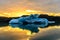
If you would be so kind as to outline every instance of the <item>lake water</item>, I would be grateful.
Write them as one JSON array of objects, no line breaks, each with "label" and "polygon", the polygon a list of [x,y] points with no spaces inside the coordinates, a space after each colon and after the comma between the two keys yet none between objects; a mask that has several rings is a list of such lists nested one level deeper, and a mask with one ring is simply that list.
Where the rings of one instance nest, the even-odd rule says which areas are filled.
[{"label": "lake water", "polygon": [[10,26],[3,26],[5,27],[0,27],[0,40],[29,40],[27,39],[34,40],[38,40],[36,39],[42,40],[46,40],[44,39],[49,40],[47,39],[51,40],[60,39],[60,26],[50,26],[47,28],[39,28],[40,31],[39,32],[34,34],[30,34],[31,32],[27,30],[23,30],[18,28],[13,28]]}]

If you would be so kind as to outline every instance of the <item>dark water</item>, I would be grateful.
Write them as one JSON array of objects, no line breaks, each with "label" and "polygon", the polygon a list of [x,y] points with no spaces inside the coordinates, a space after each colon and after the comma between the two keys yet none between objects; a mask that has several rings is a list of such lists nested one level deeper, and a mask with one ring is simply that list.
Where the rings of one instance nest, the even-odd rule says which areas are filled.
[{"label": "dark water", "polygon": [[[56,21],[56,23],[55,24],[49,24],[48,27],[45,28],[41,28],[40,31],[34,35],[32,35],[32,37],[30,37],[30,36],[26,35],[26,32],[25,31],[19,31],[17,32],[17,30],[13,31],[13,29],[8,28],[12,26],[9,26],[9,22],[11,19],[13,19],[13,18],[0,17],[0,40],[27,40],[28,37],[30,37],[30,40],[60,40],[60,26],[59,25],[60,25],[60,17],[53,17],[53,16],[48,17],[48,16],[40,16],[40,17],[43,17],[49,19],[51,21],[53,20],[53,21]],[[9,31],[7,31],[8,29],[10,29]],[[7,30],[4,29],[7,29]],[[16,18],[14,17],[14,18]],[[18,17],[17,17],[18,18]]]},{"label": "dark water", "polygon": [[28,31],[25,30],[25,31],[18,28],[13,28],[10,26],[3,26],[1,27],[0,28],[0,40],[25,40],[29,39],[30,35],[27,35]]},{"label": "dark water", "polygon": [[40,32],[34,35],[29,39],[32,40],[60,40],[60,26],[49,26],[51,27],[41,29]]}]

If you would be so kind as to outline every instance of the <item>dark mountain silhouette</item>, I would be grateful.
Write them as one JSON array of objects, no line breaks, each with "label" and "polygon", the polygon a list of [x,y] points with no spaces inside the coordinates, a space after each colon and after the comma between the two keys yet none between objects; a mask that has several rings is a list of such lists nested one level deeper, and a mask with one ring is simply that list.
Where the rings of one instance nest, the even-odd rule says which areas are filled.
[{"label": "dark mountain silhouette", "polygon": [[[55,23],[54,24],[50,24],[46,27],[51,26],[60,25],[60,16],[49,16],[44,14],[41,14],[40,13],[39,18],[46,18],[50,21],[55,21]],[[6,17],[1,17],[0,15],[0,27],[7,26],[9,25],[9,21],[12,19],[15,19],[20,17],[8,17],[10,18]],[[27,17],[29,15],[22,15],[24,16],[20,16],[23,17]]]},{"label": "dark mountain silhouette", "polygon": [[50,16],[42,14],[38,17],[41,18],[46,18],[50,21],[55,21],[55,23],[47,25],[50,26],[60,25],[60,16]]},{"label": "dark mountain silhouette", "polygon": [[12,19],[15,19],[20,17],[8,17],[10,18],[6,17],[1,17],[0,15],[0,27],[7,26],[9,25],[9,21]]}]

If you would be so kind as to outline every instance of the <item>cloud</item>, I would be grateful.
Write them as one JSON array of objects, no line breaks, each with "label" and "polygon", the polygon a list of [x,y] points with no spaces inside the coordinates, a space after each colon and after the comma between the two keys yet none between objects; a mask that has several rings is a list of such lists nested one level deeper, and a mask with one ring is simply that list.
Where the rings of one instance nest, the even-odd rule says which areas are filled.
[{"label": "cloud", "polygon": [[48,28],[43,30],[46,30],[44,31],[40,30],[42,31],[38,33],[30,38],[30,40],[60,40],[60,28],[49,28],[51,29]]},{"label": "cloud", "polygon": [[29,0],[30,4],[32,1],[33,5],[30,5],[35,8],[33,9],[35,9],[47,12],[58,12],[56,13],[60,12],[60,8],[58,7],[60,7],[59,3],[60,5],[60,0]]},{"label": "cloud", "polygon": [[47,12],[60,13],[60,0],[0,0],[0,12],[6,12],[19,11],[27,9],[31,9],[36,10]]},{"label": "cloud", "polygon": [[12,12],[19,11],[24,9],[26,5],[25,6],[25,1],[23,0],[0,0],[0,11],[3,12]]}]

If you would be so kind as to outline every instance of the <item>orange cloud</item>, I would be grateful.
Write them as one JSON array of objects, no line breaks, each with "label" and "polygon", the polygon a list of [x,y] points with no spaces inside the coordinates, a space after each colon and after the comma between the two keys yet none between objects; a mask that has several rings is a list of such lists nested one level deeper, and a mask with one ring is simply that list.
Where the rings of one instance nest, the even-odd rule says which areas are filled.
[{"label": "orange cloud", "polygon": [[56,13],[60,13],[60,0],[0,0],[0,12],[9,12],[22,11],[27,9],[31,9],[41,11],[48,12],[51,13],[49,12],[53,13],[51,12]]}]

